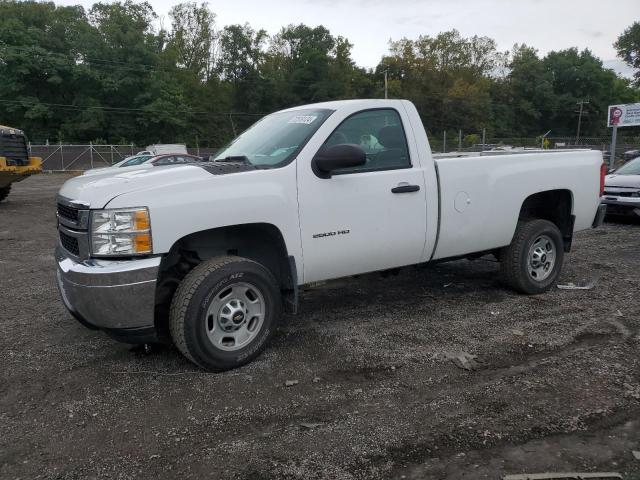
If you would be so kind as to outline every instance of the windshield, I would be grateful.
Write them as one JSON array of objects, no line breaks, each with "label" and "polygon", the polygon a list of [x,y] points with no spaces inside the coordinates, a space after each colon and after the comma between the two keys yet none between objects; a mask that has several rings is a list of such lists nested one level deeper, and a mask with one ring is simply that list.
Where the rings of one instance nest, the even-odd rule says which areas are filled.
[{"label": "windshield", "polygon": [[129,159],[125,161],[118,166],[122,167],[126,167],[130,166],[139,165],[145,162],[151,158],[152,158],[152,155],[142,155],[140,156],[136,156]]},{"label": "windshield", "polygon": [[275,113],[264,117],[218,152],[215,157],[214,161],[227,160],[245,160],[256,166],[273,167],[285,164],[295,156],[320,126],[333,111],[325,109],[304,109]]},{"label": "windshield", "polygon": [[615,174],[626,175],[640,175],[640,157],[630,161],[624,165],[614,172]]}]

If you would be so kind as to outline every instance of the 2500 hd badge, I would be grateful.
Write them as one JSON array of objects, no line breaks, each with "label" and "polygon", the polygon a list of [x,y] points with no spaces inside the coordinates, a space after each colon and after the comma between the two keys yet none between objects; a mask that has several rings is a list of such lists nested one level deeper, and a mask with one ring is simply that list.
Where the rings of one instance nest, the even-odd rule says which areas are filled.
[{"label": "2500 hd badge", "polygon": [[349,228],[345,230],[341,230],[323,233],[314,234],[312,237],[315,239],[315,238],[319,238],[328,237],[339,235],[345,235],[350,233],[350,232]]}]

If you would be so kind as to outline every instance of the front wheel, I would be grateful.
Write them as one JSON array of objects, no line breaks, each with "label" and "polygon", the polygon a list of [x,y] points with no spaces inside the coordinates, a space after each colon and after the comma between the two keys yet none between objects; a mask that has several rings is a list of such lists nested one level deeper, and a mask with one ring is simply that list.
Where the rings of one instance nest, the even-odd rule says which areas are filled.
[{"label": "front wheel", "polygon": [[549,290],[556,282],[562,270],[564,251],[564,246],[561,233],[555,224],[546,220],[538,219],[519,223],[511,244],[500,251],[501,267],[501,272],[505,283],[512,288],[521,293],[528,294],[539,294]]},{"label": "front wheel", "polygon": [[175,346],[191,361],[203,368],[212,371],[225,371],[247,363],[259,355],[275,332],[281,313],[281,299],[278,285],[271,272],[261,265],[246,258],[228,256],[215,258],[202,263],[192,270],[181,282],[172,300],[170,312],[170,332]]},{"label": "front wheel", "polygon": [[9,195],[11,188],[11,184],[7,185],[7,186],[0,188],[0,201],[2,201]]}]

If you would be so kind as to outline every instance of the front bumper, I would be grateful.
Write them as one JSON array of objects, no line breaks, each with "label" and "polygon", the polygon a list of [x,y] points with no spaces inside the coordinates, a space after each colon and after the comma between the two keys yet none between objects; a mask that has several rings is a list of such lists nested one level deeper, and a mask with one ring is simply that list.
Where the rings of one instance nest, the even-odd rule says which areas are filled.
[{"label": "front bumper", "polygon": [[73,316],[88,327],[101,329],[126,342],[129,336],[133,343],[145,342],[154,335],[155,288],[161,257],[118,261],[90,259],[80,262],[71,258],[64,249],[58,246],[55,253],[57,265],[57,282],[63,303]]},{"label": "front bumper", "polygon": [[640,218],[640,198],[636,197],[622,197],[606,196],[602,198],[602,203],[607,209],[607,214],[612,215],[620,215],[631,216]]},{"label": "front bumper", "polygon": [[5,157],[0,156],[0,188],[4,188],[10,184],[21,181],[27,178],[28,176],[42,172],[42,159],[38,157],[29,157],[29,165],[23,165],[17,166],[11,165],[7,165],[7,161]]}]

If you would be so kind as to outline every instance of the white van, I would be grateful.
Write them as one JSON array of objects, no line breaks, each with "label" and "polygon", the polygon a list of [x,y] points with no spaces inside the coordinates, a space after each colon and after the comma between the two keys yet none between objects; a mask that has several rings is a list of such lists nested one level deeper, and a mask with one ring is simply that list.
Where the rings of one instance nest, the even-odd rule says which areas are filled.
[{"label": "white van", "polygon": [[154,145],[150,145],[146,147],[145,152],[147,151],[154,155],[169,154],[173,154],[180,153],[184,154],[188,153],[186,145],[182,144],[156,144]]}]

